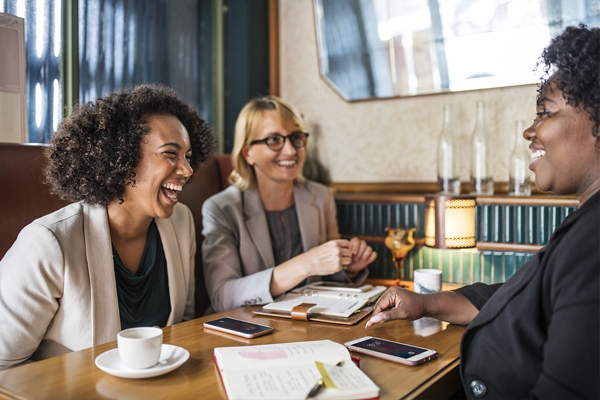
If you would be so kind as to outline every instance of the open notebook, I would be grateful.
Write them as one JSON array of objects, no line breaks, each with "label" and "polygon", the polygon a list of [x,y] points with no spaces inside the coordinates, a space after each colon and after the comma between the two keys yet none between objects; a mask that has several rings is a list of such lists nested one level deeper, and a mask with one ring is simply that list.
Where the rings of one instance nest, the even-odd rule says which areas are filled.
[{"label": "open notebook", "polygon": [[291,312],[294,307],[302,303],[311,303],[316,304],[307,311],[309,315],[319,315],[348,318],[367,305],[377,300],[386,289],[384,286],[376,286],[369,290],[364,292],[348,292],[336,290],[314,289],[306,286],[287,293],[283,298],[263,306],[263,310],[270,311],[287,312]]},{"label": "open notebook", "polygon": [[350,353],[343,345],[327,340],[234,347],[220,347],[214,349],[214,359],[229,400],[275,399],[279,400],[294,399],[304,399],[319,380],[323,381],[322,389],[316,395],[316,399],[370,399],[379,397],[379,389],[370,378],[351,361]]}]

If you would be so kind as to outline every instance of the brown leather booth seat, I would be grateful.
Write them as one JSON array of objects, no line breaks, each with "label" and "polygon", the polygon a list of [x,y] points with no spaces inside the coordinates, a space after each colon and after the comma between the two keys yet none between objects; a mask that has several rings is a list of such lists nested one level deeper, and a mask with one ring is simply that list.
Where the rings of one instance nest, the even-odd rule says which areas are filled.
[{"label": "brown leather booth seat", "polygon": [[[43,153],[44,144],[24,144],[0,143],[0,260],[12,245],[21,229],[33,220],[58,209],[70,203],[48,193],[50,188],[44,183],[43,170],[45,160]],[[191,209],[194,219],[196,230],[197,247],[196,260],[196,315],[201,316],[209,305],[209,300],[205,286],[202,265],[201,247],[202,237],[202,221],[201,208],[204,201],[209,197],[225,188],[228,184],[227,178],[232,169],[229,155],[218,155],[204,164],[197,170],[192,179],[180,194],[180,201],[185,204]]]},{"label": "brown leather booth seat", "polygon": [[210,300],[206,290],[204,276],[201,249],[201,245],[203,238],[202,233],[202,218],[201,209],[203,204],[206,199],[229,186],[227,179],[233,168],[231,162],[230,154],[223,154],[210,159],[207,163],[200,166],[179,196],[179,200],[190,208],[194,218],[196,233],[196,238],[197,248],[195,260],[195,276],[196,280],[195,297],[195,311],[197,317],[202,316],[210,304]]}]

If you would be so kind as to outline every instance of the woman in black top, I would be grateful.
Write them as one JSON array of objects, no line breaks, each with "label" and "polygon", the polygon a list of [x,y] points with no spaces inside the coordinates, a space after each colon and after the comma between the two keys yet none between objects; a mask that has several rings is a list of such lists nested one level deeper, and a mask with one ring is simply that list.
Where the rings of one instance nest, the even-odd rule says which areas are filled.
[{"label": "woman in black top", "polygon": [[493,285],[475,284],[453,291],[422,295],[398,288],[390,288],[378,302],[367,326],[396,319],[414,319],[429,316],[457,324],[468,325],[461,344],[461,376],[467,396],[479,398],[600,398],[599,337],[600,203],[600,143],[598,139],[600,122],[600,29],[581,26],[568,28],[544,50],[540,59],[546,75],[538,92],[536,118],[523,135],[531,143],[532,161],[529,167],[535,172],[537,186],[540,190],[563,194],[575,194],[581,202],[580,208],[564,220],[545,247],[504,284]]}]

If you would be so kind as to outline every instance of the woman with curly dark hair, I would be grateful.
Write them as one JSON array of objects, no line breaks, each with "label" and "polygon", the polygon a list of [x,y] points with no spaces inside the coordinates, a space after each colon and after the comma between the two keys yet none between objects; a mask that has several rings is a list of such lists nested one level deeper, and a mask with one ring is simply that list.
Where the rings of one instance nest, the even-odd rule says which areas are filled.
[{"label": "woman with curly dark hair", "polygon": [[37,360],[114,340],[119,330],[136,326],[166,326],[194,317],[194,286],[195,228],[190,210],[178,201],[178,195],[201,162],[205,161],[213,148],[212,135],[206,122],[172,90],[159,85],[141,85],[83,105],[61,123],[46,152],[48,163],[46,176],[53,192],[74,203],[34,221],[25,227],[0,263],[0,364],[0,370],[30,360]]},{"label": "woman with curly dark hair", "polygon": [[529,168],[535,172],[537,185],[540,190],[563,194],[575,194],[581,203],[579,209],[567,217],[554,233],[546,246],[504,284],[486,285],[479,283],[448,292],[429,294],[416,294],[400,288],[391,288],[381,297],[367,326],[396,319],[414,320],[426,316],[468,326],[461,343],[461,376],[467,397],[518,399],[527,398],[600,398],[600,318],[599,278],[600,258],[600,143],[598,136],[600,121],[600,29],[582,26],[568,28],[545,49],[540,59],[545,68],[541,86],[538,93],[536,118],[523,135],[531,143],[532,161]]}]

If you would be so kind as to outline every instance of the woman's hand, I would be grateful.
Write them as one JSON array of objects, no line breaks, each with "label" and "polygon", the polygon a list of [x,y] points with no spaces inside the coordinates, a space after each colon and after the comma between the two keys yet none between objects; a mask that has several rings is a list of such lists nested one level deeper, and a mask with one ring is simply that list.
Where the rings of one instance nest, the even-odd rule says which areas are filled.
[{"label": "woman's hand", "polygon": [[454,291],[444,291],[428,294],[420,294],[398,287],[389,287],[377,302],[374,308],[373,315],[367,323],[365,329],[377,323],[395,320],[415,320],[424,317],[432,317],[458,325],[467,325],[477,316],[478,311],[466,297]]},{"label": "woman's hand", "polygon": [[341,271],[343,267],[352,264],[353,256],[350,240],[339,239],[329,241],[321,245],[315,247],[285,262],[274,268],[270,286],[271,293],[274,297],[286,292],[310,276],[319,276],[330,275]]},{"label": "woman's hand", "polygon": [[321,245],[315,247],[275,267],[273,271],[270,286],[271,293],[274,297],[286,292],[308,277],[331,275],[345,269],[349,276],[353,277],[361,270],[374,261],[377,255],[366,242],[354,237],[351,241],[343,239],[331,240]]},{"label": "woman's hand", "polygon": [[365,329],[377,323],[399,319],[406,320],[414,320],[425,316],[427,303],[428,299],[427,295],[420,294],[398,287],[389,287],[377,302],[374,308],[373,315],[367,323]]},{"label": "woman's hand", "polygon": [[365,268],[375,260],[378,254],[364,241],[354,236],[350,241],[350,248],[352,255],[351,262],[347,264],[345,269],[350,277],[356,276],[359,272]]},{"label": "woman's hand", "polygon": [[329,241],[321,245],[317,246],[306,252],[302,256],[309,267],[308,276],[317,275],[328,275],[333,274],[341,270],[345,266],[351,264],[353,255],[350,242],[343,239],[339,239]]}]

